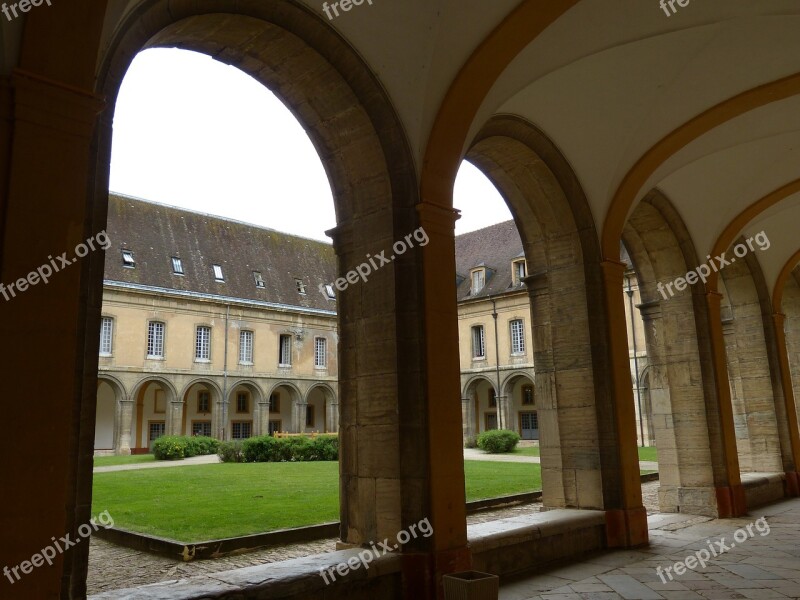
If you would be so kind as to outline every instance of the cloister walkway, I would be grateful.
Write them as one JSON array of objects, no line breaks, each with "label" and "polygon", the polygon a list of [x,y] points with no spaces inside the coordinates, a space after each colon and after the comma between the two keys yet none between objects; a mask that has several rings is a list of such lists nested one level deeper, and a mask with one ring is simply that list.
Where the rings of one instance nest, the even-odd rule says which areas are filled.
[{"label": "cloister walkway", "polygon": [[[648,600],[669,599],[682,600],[800,598],[800,547],[796,544],[800,533],[800,499],[792,499],[751,511],[750,515],[741,518],[713,520],[705,517],[675,514],[653,514],[648,517],[650,532],[650,546],[641,549],[599,553],[579,562],[561,566],[505,584],[501,589],[500,600]],[[674,565],[710,546],[717,552],[720,542],[731,549],[709,559],[704,569],[687,570],[681,575],[674,575]],[[747,534],[746,527],[764,516],[768,527],[761,523],[751,528],[753,535]],[[671,566],[672,581],[664,572]],[[743,542],[735,543],[734,534]]]}]

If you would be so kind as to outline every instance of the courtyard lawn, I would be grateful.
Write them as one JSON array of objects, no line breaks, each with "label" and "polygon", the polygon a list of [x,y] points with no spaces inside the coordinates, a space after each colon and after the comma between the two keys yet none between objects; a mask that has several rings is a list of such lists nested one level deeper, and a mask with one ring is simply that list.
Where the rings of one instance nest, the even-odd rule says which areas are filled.
[{"label": "courtyard lawn", "polygon": [[516,447],[512,453],[514,454],[526,456],[536,456],[536,457],[540,456],[539,446],[527,446],[525,447]]},{"label": "courtyard lawn", "polygon": [[144,454],[140,455],[116,456],[110,456],[94,457],[94,467],[101,467],[152,462],[156,461],[154,455],[150,454]]},{"label": "courtyard lawn", "polygon": [[[337,462],[302,462],[293,463],[218,464],[100,473],[94,475],[93,514],[108,510],[118,527],[152,535],[188,542],[230,537],[339,520],[339,471]],[[541,489],[540,469],[538,464],[467,461],[465,465],[467,498],[472,500]]]},{"label": "courtyard lawn", "polygon": [[[657,462],[657,449],[654,445],[653,447],[638,447],[639,461],[648,461]],[[518,447],[514,449],[513,453],[518,455],[529,456],[540,456],[539,450],[539,446],[530,446],[528,447]]]}]

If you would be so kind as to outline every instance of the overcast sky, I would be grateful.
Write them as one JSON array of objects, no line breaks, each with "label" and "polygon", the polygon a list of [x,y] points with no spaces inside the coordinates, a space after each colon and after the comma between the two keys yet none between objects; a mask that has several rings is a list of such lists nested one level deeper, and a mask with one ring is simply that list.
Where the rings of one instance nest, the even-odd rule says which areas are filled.
[{"label": "overcast sky", "polygon": [[[111,191],[253,223],[307,237],[329,241],[324,231],[336,225],[333,202],[325,172],[314,148],[299,122],[270,91],[241,71],[198,53],[174,49],[149,49],[136,56],[124,80],[116,107],[110,180]],[[456,208],[462,209],[462,217],[456,224],[456,233],[464,233],[512,218],[496,188],[473,166],[464,162],[459,172],[454,193]]]}]

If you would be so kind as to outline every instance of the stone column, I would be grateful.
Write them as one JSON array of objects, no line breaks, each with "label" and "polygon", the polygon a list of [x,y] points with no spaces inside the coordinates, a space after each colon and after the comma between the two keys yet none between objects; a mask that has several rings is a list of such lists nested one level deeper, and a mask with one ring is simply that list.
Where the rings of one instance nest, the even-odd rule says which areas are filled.
[{"label": "stone column", "polygon": [[331,433],[338,433],[339,429],[339,405],[337,400],[326,400],[326,432]]},{"label": "stone column", "polygon": [[790,464],[785,468],[786,476],[786,490],[788,496],[800,496],[800,475],[797,470],[800,466],[800,432],[793,388],[785,331],[785,314],[776,312],[772,315],[775,340],[779,362],[784,398],[785,426],[788,430],[790,445]]},{"label": "stone column", "polygon": [[121,455],[131,455],[131,450],[132,433],[131,429],[133,422],[133,418],[134,402],[130,400],[120,400],[119,422],[117,452]]},{"label": "stone column", "polygon": [[171,426],[168,426],[167,430],[170,435],[179,436],[184,434],[183,427],[184,401],[174,400],[170,402],[170,414]]},{"label": "stone column", "polygon": [[293,413],[292,417],[294,433],[305,433],[305,428],[306,418],[307,402],[297,400],[293,405]]},{"label": "stone column", "polygon": [[268,399],[264,401],[258,402],[256,413],[254,416],[254,423],[255,435],[259,435],[261,436],[269,434],[269,402]]},{"label": "stone column", "polygon": [[476,437],[475,425],[474,402],[472,398],[461,398],[462,406],[462,435],[465,444],[470,439]]},{"label": "stone column", "polygon": [[498,421],[498,428],[509,430],[514,430],[515,428],[511,422],[510,424],[510,416],[509,397],[506,395],[497,395],[496,397]]},{"label": "stone column", "polygon": [[214,404],[214,408],[212,411],[212,431],[214,436],[218,439],[224,441],[230,439],[230,432],[226,422],[225,421],[229,419],[230,414],[224,415],[225,403],[224,401],[218,399],[215,401],[211,400]]}]

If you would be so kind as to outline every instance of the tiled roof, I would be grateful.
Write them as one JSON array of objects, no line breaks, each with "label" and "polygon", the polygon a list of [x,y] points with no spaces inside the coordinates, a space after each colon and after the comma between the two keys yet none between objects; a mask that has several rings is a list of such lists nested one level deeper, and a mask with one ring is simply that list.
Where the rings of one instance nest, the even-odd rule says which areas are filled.
[{"label": "tiled roof", "polygon": [[[153,287],[238,298],[313,309],[336,310],[336,302],[328,300],[319,290],[319,284],[329,284],[335,280],[335,255],[331,245],[258,226],[147,201],[118,195],[110,195],[107,232],[112,245],[106,253],[105,280]],[[122,249],[132,251],[136,268],[126,268],[123,264]],[[173,274],[172,257],[181,258],[184,276]],[[213,268],[214,264],[221,265],[224,283],[215,280]],[[257,288],[253,271],[262,273],[265,288]],[[305,295],[298,293],[295,281],[296,277],[305,283]]]},{"label": "tiled roof", "polygon": [[[456,236],[455,243],[457,277],[461,282],[457,288],[457,300],[461,301],[476,298],[483,298],[504,292],[524,290],[524,286],[512,286],[512,261],[517,258],[524,258],[522,243],[514,221],[510,220],[475,231]],[[487,270],[487,281],[483,289],[473,297],[470,293],[470,270],[479,266],[485,266]]]}]

